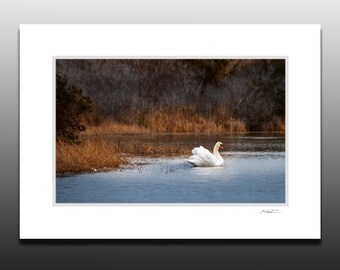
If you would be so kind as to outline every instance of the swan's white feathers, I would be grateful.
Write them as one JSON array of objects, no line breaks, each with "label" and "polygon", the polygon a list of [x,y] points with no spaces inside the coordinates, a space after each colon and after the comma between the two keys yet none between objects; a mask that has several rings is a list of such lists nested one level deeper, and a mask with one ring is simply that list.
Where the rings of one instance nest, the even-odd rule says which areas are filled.
[{"label": "swan's white feathers", "polygon": [[193,156],[194,155],[200,155],[211,154],[210,151],[202,146],[198,147],[196,147],[192,149]]},{"label": "swan's white feathers", "polygon": [[202,146],[199,147],[196,147],[192,149],[192,154],[187,161],[188,162],[194,166],[201,167],[207,167],[222,166],[223,162],[223,160],[218,153],[219,158],[213,154],[207,149]]},{"label": "swan's white feathers", "polygon": [[192,155],[187,161],[190,163],[195,166],[202,167],[210,167],[217,162],[218,162],[217,158],[211,154],[208,156],[203,156],[205,157],[194,155]]}]

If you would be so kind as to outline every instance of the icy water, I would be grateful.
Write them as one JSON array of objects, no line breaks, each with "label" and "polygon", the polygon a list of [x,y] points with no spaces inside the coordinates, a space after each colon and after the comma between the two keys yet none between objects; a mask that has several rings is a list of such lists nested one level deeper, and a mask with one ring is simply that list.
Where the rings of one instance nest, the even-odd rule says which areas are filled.
[{"label": "icy water", "polygon": [[225,149],[221,151],[221,155],[224,159],[224,167],[208,168],[193,167],[185,161],[189,156],[169,157],[137,157],[132,161],[145,163],[141,165],[135,165],[128,168],[116,171],[65,176],[56,178],[56,203],[63,203],[285,203],[285,138],[281,136],[262,136],[258,134],[250,136],[225,137],[217,136],[157,135],[151,136],[129,136],[115,137],[114,140],[130,140],[135,139],[149,141],[156,143],[171,142],[195,146],[202,145],[211,150],[217,140],[224,143]]}]

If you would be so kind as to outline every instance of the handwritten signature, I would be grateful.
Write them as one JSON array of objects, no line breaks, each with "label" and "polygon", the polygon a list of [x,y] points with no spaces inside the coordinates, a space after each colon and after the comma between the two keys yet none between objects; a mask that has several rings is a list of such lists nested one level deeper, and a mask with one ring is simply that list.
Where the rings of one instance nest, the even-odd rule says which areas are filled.
[{"label": "handwritten signature", "polygon": [[260,213],[263,214],[270,214],[277,213],[281,213],[279,209],[268,209],[264,210],[261,210]]}]

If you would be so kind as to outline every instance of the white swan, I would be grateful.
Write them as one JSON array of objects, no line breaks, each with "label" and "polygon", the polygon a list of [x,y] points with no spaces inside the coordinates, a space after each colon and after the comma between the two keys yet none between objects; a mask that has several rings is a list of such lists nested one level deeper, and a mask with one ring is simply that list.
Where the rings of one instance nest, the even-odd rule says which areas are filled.
[{"label": "white swan", "polygon": [[221,142],[217,142],[214,147],[213,150],[213,154],[208,150],[202,146],[193,148],[192,151],[193,155],[189,157],[190,158],[186,161],[188,162],[194,166],[199,167],[218,167],[223,165],[224,161],[223,159],[218,152],[219,148],[223,149],[223,145]]}]

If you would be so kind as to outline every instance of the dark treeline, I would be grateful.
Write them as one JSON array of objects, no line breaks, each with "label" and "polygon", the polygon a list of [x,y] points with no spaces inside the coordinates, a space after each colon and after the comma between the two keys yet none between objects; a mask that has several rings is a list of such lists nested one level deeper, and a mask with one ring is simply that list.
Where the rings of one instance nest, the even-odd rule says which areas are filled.
[{"label": "dark treeline", "polygon": [[148,126],[148,119],[152,117],[156,118],[166,114],[180,116],[184,119],[196,121],[200,118],[209,119],[227,131],[232,129],[233,120],[240,120],[244,125],[244,129],[248,131],[283,131],[285,120],[285,59],[279,59],[218,59],[197,59],[193,60],[185,59],[92,59],[58,59],[56,65],[57,74],[66,78],[69,84],[81,89],[91,98],[96,115],[122,123]]},{"label": "dark treeline", "polygon": [[79,142],[79,133],[87,128],[81,123],[83,114],[87,112],[91,112],[92,106],[91,101],[89,97],[83,95],[82,90],[73,86],[69,86],[66,78],[58,75],[57,74],[56,81],[56,137],[66,142],[70,142],[75,143]]}]

